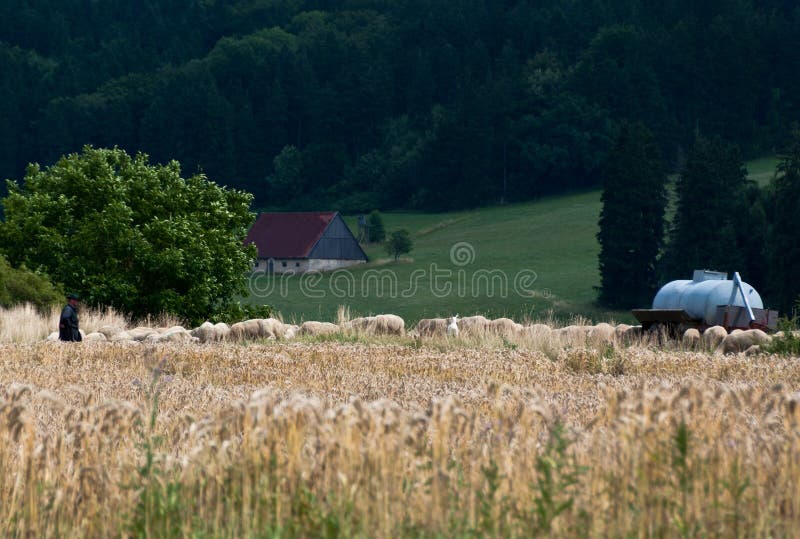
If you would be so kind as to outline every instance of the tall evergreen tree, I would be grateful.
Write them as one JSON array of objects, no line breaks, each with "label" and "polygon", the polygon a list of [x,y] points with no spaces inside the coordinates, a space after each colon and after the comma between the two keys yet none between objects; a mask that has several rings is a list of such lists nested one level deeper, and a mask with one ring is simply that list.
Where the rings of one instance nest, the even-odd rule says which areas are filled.
[{"label": "tall evergreen tree", "polygon": [[601,199],[603,204],[599,221],[600,230],[597,236],[601,246],[599,265],[601,277],[600,303],[608,307],[627,308],[649,304],[656,286],[656,262],[664,240],[664,215],[666,203],[666,174],[658,146],[651,132],[644,125],[624,123],[621,127],[616,143],[610,154],[603,173],[604,189]]},{"label": "tall evergreen tree", "polygon": [[800,242],[797,237],[800,230],[800,169],[800,131],[795,131],[789,150],[778,166],[772,185],[773,192],[772,223],[768,244],[770,281],[770,297],[773,301],[772,306],[778,308],[781,313],[790,315],[800,299],[800,282],[796,273],[800,265]]},{"label": "tall evergreen tree", "polygon": [[743,212],[748,210],[747,195],[750,184],[738,148],[717,137],[710,139],[699,137],[692,148],[682,169],[676,186],[677,206],[666,256],[667,279],[687,278],[694,269],[707,269],[731,272],[743,270],[743,265],[748,255],[746,236],[749,228]]}]

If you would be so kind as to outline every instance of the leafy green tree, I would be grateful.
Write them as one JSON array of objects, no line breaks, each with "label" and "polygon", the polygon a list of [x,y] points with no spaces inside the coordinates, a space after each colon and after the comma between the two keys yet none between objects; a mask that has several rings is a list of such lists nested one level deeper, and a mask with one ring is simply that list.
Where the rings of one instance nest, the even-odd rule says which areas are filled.
[{"label": "leafy green tree", "polygon": [[768,246],[769,260],[769,289],[775,305],[784,315],[791,316],[793,307],[800,307],[800,303],[793,304],[794,300],[800,302],[800,281],[797,274],[800,263],[800,242],[798,242],[798,231],[800,231],[800,131],[796,131],[787,152],[779,164],[772,185],[772,220]]},{"label": "leafy green tree", "polygon": [[52,167],[29,166],[23,183],[8,181],[9,195],[2,200],[6,220],[0,224],[0,248],[12,264],[42,270],[67,289],[78,293],[90,304],[112,306],[137,316],[163,312],[174,313],[196,323],[227,304],[235,294],[244,292],[245,276],[255,255],[254,247],[243,247],[243,239],[254,216],[249,210],[252,195],[220,187],[201,174],[182,178],[180,166],[175,160],[165,165],[151,165],[144,153],[132,157],[120,149],[97,149],[87,146],[82,152],[63,157]]},{"label": "leafy green tree", "polygon": [[379,243],[385,240],[386,234],[384,224],[381,215],[377,210],[373,210],[368,216],[369,234],[369,241],[375,243]]},{"label": "leafy green tree", "polygon": [[64,301],[64,293],[60,288],[52,283],[46,276],[30,271],[24,267],[18,268],[13,268],[4,256],[0,256],[0,306],[9,307],[17,304],[30,303],[36,306],[39,310],[43,311],[52,306]]},{"label": "leafy green tree", "polygon": [[[738,148],[717,137],[711,139],[701,138],[697,139],[680,173],[676,188],[677,206],[666,256],[667,279],[686,278],[693,269],[710,269],[730,272],[743,271],[743,265],[747,255],[746,242],[747,234],[754,232],[747,227],[743,216],[748,212],[747,195],[750,184]],[[743,276],[750,282],[754,282],[754,275]]]},{"label": "leafy green tree", "polygon": [[396,260],[403,254],[410,253],[413,247],[413,243],[410,237],[409,230],[403,229],[391,232],[386,241],[386,252]]},{"label": "leafy green tree", "polygon": [[601,281],[599,300],[605,306],[616,308],[629,308],[637,306],[647,306],[651,301],[656,285],[656,264],[664,239],[664,215],[666,203],[666,175],[659,149],[651,132],[641,124],[625,124],[621,128],[615,146],[610,154],[603,173],[604,187],[601,199],[603,204],[599,221],[600,230],[597,236],[601,247],[599,258]]}]

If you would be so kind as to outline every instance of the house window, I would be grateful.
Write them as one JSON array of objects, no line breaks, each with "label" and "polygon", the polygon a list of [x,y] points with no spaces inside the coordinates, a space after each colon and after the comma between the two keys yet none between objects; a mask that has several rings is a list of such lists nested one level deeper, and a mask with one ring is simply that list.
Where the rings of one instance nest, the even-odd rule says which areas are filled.
[{"label": "house window", "polygon": [[287,265],[287,264],[284,260],[282,263],[282,267],[284,267],[284,269]]},{"label": "house window", "polygon": [[299,267],[300,266],[299,262],[296,262],[296,267]]}]

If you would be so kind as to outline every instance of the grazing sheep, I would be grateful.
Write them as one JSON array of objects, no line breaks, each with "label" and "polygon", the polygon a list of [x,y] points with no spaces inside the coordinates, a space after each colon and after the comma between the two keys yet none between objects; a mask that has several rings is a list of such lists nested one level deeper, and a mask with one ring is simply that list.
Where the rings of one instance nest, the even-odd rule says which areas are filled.
[{"label": "grazing sheep", "polygon": [[93,332],[86,335],[83,339],[84,342],[107,342],[108,340],[104,334],[100,332]]},{"label": "grazing sheep", "polygon": [[330,335],[338,333],[340,331],[340,327],[335,324],[327,322],[307,321],[302,324],[297,333],[302,336]]},{"label": "grazing sheep", "polygon": [[459,335],[459,329],[458,324],[459,320],[457,315],[448,319],[448,324],[446,330],[446,334],[449,339],[451,337],[456,339]]},{"label": "grazing sheep", "polygon": [[158,342],[197,342],[200,340],[190,334],[191,333],[182,327],[176,326],[161,334],[158,338]]},{"label": "grazing sheep", "polygon": [[486,317],[479,315],[462,318],[459,321],[459,329],[466,335],[484,336],[488,331],[490,326],[490,322]]},{"label": "grazing sheep", "polygon": [[222,322],[217,322],[214,326],[219,341],[223,341],[227,339],[229,335],[231,330],[230,326],[226,323]]},{"label": "grazing sheep", "polygon": [[509,338],[519,334],[522,330],[522,325],[515,322],[508,318],[500,318],[490,321],[488,327],[491,332],[502,337]]},{"label": "grazing sheep", "polygon": [[201,343],[214,342],[218,340],[218,335],[215,326],[211,322],[207,321],[190,331],[190,334],[194,337],[198,338]]},{"label": "grazing sheep", "polygon": [[727,337],[727,331],[721,326],[713,326],[708,328],[703,332],[702,339],[703,347],[708,350],[716,350],[722,342]]},{"label": "grazing sheep", "polygon": [[127,331],[122,331],[112,335],[109,341],[116,343],[124,341],[133,341],[132,337]]},{"label": "grazing sheep", "polygon": [[624,340],[626,333],[631,327],[629,324],[618,324],[615,328],[615,338],[618,342]]},{"label": "grazing sheep", "polygon": [[127,332],[133,340],[140,342],[145,340],[150,334],[159,334],[155,329],[147,327],[138,327],[127,331]]},{"label": "grazing sheep", "polygon": [[557,330],[557,335],[561,338],[562,342],[569,343],[585,344],[591,330],[592,330],[592,326],[586,326],[570,325]]},{"label": "grazing sheep", "polygon": [[343,324],[344,329],[359,331],[364,332],[369,332],[370,325],[374,325],[376,321],[375,316],[369,316],[367,317],[358,317],[348,321]]},{"label": "grazing sheep", "polygon": [[552,335],[552,329],[548,325],[536,323],[529,326],[525,326],[521,328],[520,334],[526,338],[538,341],[545,339],[549,339],[550,335]]},{"label": "grazing sheep", "polygon": [[746,351],[753,346],[771,342],[771,337],[761,330],[755,329],[750,330],[734,332],[726,336],[722,342],[722,351],[726,354],[733,354]]},{"label": "grazing sheep", "polygon": [[285,340],[289,340],[294,339],[297,335],[300,328],[298,325],[290,324],[284,324],[284,332],[283,337]]},{"label": "grazing sheep", "polygon": [[402,335],[404,332],[404,321],[401,317],[391,314],[380,314],[382,315],[355,318],[346,325],[347,328],[368,334],[375,335]]},{"label": "grazing sheep", "polygon": [[417,324],[416,329],[420,337],[431,337],[435,335],[447,335],[448,320],[443,318],[433,318],[431,319],[421,319]]},{"label": "grazing sheep", "polygon": [[587,332],[587,337],[594,345],[613,345],[615,340],[615,328],[607,323],[600,323],[589,328]]},{"label": "grazing sheep", "polygon": [[98,328],[97,332],[101,333],[105,336],[107,340],[111,340],[113,336],[124,331],[125,331],[123,327],[109,325],[105,325]]},{"label": "grazing sheep", "polygon": [[537,323],[526,327],[525,331],[531,335],[542,335],[542,336],[550,334],[552,330],[550,326],[545,324]]},{"label": "grazing sheep", "polygon": [[216,324],[206,321],[197,328],[194,329],[189,332],[191,336],[198,338],[199,342],[203,343],[224,341],[230,332],[230,328],[227,324],[220,322]]},{"label": "grazing sheep", "polygon": [[230,326],[230,332],[228,338],[235,341],[252,340],[267,337],[267,335],[264,331],[264,325],[259,319],[252,319],[236,323]]},{"label": "grazing sheep", "polygon": [[168,328],[158,328],[158,332],[163,335],[163,334],[168,332],[183,331],[187,331],[183,326],[177,325],[176,326],[172,326]]},{"label": "grazing sheep", "polygon": [[285,331],[284,324],[279,320],[272,318],[265,319],[258,319],[261,334],[261,338],[274,339],[282,338]]},{"label": "grazing sheep", "polygon": [[380,330],[382,334],[393,335],[403,335],[405,331],[405,322],[401,317],[393,314],[381,314],[376,316]]},{"label": "grazing sheep", "polygon": [[753,345],[746,350],[745,353],[746,356],[753,356],[757,355],[761,353],[761,349],[760,345]]},{"label": "grazing sheep", "polygon": [[694,349],[700,344],[701,340],[701,335],[699,331],[695,328],[687,328],[682,337],[682,344],[685,349]]}]

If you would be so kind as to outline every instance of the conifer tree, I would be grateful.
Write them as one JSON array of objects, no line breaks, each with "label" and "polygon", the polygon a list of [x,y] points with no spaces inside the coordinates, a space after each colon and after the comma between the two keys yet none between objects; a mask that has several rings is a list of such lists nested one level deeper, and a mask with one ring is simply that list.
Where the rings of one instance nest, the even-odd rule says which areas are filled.
[{"label": "conifer tree", "polygon": [[768,243],[769,263],[770,298],[773,302],[771,306],[778,309],[782,314],[791,316],[794,308],[800,310],[800,282],[798,278],[798,269],[800,269],[800,213],[800,131],[796,131],[787,153],[780,162],[772,184],[773,195],[772,222]]},{"label": "conifer tree", "polygon": [[[744,270],[743,265],[748,256],[747,234],[752,231],[745,216],[749,210],[747,198],[750,183],[738,148],[717,137],[710,139],[699,137],[688,155],[676,185],[677,205],[667,251],[666,280],[690,278],[693,269],[706,269],[730,272]],[[747,275],[748,282],[753,282],[754,275]]]},{"label": "conifer tree", "polygon": [[615,146],[609,156],[603,172],[604,190],[601,198],[603,205],[600,216],[598,238],[601,248],[599,259],[601,282],[599,301],[605,306],[615,308],[627,308],[649,305],[656,285],[656,263],[664,240],[664,215],[666,203],[666,175],[659,149],[651,132],[642,124],[625,124],[621,127]]}]

